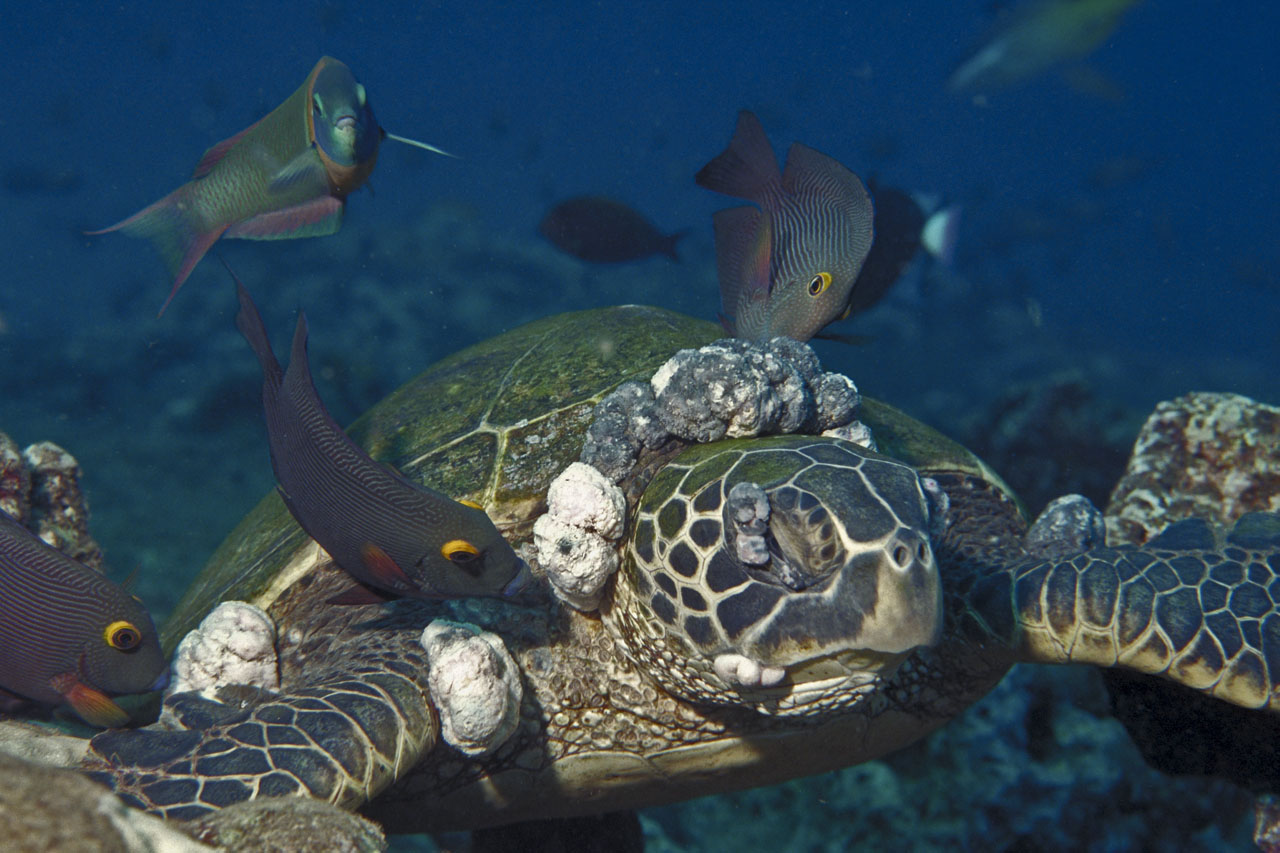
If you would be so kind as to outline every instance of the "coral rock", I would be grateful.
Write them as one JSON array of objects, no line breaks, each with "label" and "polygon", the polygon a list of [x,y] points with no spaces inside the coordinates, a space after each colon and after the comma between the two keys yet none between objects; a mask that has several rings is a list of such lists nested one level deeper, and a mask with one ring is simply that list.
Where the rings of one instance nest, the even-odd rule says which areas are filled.
[{"label": "coral rock", "polygon": [[1280,409],[1239,395],[1219,393],[1193,393],[1159,404],[1142,428],[1125,474],[1113,490],[1106,514],[1109,544],[1143,544],[1174,520],[1199,516],[1226,527],[1247,511],[1280,510]]}]

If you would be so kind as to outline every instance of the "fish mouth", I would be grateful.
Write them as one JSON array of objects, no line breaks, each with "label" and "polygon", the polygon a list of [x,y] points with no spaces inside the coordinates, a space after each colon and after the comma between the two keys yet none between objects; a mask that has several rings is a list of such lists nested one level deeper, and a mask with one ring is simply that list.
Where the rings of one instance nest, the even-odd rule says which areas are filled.
[{"label": "fish mouth", "polygon": [[148,692],[166,689],[170,681],[170,668],[166,666],[157,677],[155,680],[144,692]]},{"label": "fish mouth", "polygon": [[519,568],[514,578],[505,585],[500,594],[505,597],[510,597],[519,594],[529,583],[532,577],[530,569],[527,562],[522,559],[518,559]]},{"label": "fish mouth", "polygon": [[334,127],[340,130],[355,129],[358,124],[357,117],[353,114],[343,114],[336,117],[334,123]]}]

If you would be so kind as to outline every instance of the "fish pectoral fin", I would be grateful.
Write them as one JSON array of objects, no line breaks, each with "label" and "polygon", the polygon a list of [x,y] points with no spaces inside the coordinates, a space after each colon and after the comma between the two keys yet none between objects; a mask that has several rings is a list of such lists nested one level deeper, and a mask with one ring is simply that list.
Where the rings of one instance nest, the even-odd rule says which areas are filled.
[{"label": "fish pectoral fin", "polygon": [[416,591],[417,586],[397,563],[384,550],[374,543],[365,543],[361,549],[361,560],[364,567],[378,584],[384,588],[393,590]]},{"label": "fish pectoral fin", "polygon": [[268,184],[268,194],[278,194],[295,191],[302,187],[324,193],[328,192],[328,176],[323,162],[313,147],[308,147],[273,174]]},{"label": "fish pectoral fin", "polygon": [[268,240],[326,236],[337,232],[341,225],[344,206],[342,201],[332,196],[324,195],[305,203],[258,215],[235,224],[228,228],[222,235],[229,238]]},{"label": "fish pectoral fin", "polygon": [[383,593],[365,584],[357,583],[350,587],[326,599],[326,603],[341,606],[355,606],[373,604],[382,604],[394,600],[392,596]]},{"label": "fish pectoral fin", "polygon": [[124,726],[129,720],[129,715],[104,693],[84,683],[73,673],[67,671],[50,679],[50,686],[61,695],[76,713],[89,724],[105,728],[114,728]]},{"label": "fish pectoral fin", "polygon": [[382,134],[385,138],[425,150],[434,153],[457,159],[458,156],[430,144],[409,138],[390,133],[383,129]]}]

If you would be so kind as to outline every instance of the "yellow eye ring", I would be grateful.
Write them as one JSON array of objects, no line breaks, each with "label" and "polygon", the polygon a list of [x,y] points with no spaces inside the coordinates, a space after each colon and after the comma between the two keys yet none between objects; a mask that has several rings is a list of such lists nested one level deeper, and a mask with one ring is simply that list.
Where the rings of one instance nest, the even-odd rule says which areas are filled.
[{"label": "yellow eye ring", "polygon": [[829,288],[832,281],[832,276],[826,272],[820,272],[811,280],[808,286],[808,291],[809,295],[815,297],[819,295]]},{"label": "yellow eye ring", "polygon": [[447,559],[455,563],[467,563],[479,555],[479,550],[472,544],[466,540],[456,539],[445,543],[441,549],[441,554]]},{"label": "yellow eye ring", "polygon": [[109,624],[104,631],[104,640],[112,647],[118,650],[127,651],[134,649],[141,643],[142,635],[138,628],[128,621],[120,620]]}]

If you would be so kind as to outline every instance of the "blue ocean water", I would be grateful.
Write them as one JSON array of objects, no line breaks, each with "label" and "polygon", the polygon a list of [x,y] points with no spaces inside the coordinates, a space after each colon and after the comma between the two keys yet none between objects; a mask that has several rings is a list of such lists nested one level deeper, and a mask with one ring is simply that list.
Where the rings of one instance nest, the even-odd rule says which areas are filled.
[{"label": "blue ocean water", "polygon": [[[341,233],[324,239],[267,243],[225,242],[217,246],[254,292],[280,347],[299,306],[311,318],[313,359],[326,401],[344,423],[442,354],[538,316],[590,305],[645,301],[712,318],[718,309],[710,215],[727,201],[694,186],[692,175],[727,143],[739,108],[755,110],[780,154],[798,139],[858,172],[965,207],[955,266],[915,276],[842,330],[875,338],[863,347],[818,343],[826,368],[847,371],[866,392],[898,404],[943,428],[987,407],[1007,386],[1071,368],[1139,418],[1157,401],[1190,390],[1226,390],[1280,403],[1280,236],[1276,223],[1280,105],[1274,44],[1280,12],[1270,4],[1154,0],[1137,6],[1070,80],[1053,71],[982,99],[945,91],[945,79],[992,22],[988,3],[639,4],[383,3],[66,4],[7,8],[0,22],[2,224],[0,242],[8,266],[0,297],[0,428],[21,444],[53,439],[80,459],[99,537],[116,577],[138,568],[144,599],[163,614],[228,530],[272,485],[257,408],[256,364],[232,328],[233,292],[219,263],[205,259],[161,320],[154,317],[170,283],[149,245],[120,235],[86,237],[175,189],[207,147],[247,126],[289,95],[324,53],[343,59],[366,87],[382,126],[459,154],[451,160],[386,143],[368,191],[352,197]],[[553,201],[577,193],[605,194],[636,206],[665,230],[691,228],[679,265],[657,258],[619,267],[591,267],[555,253],[535,231]]]}]

